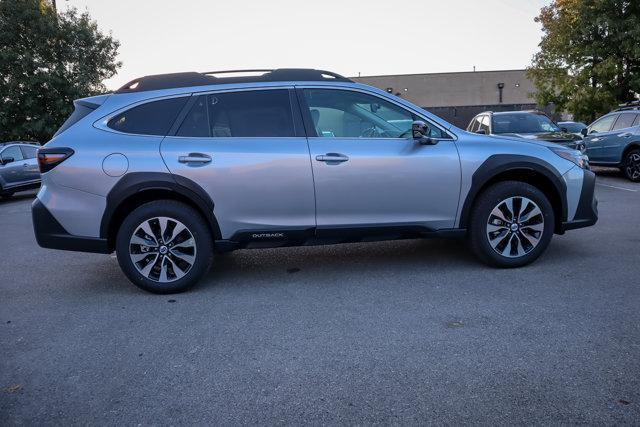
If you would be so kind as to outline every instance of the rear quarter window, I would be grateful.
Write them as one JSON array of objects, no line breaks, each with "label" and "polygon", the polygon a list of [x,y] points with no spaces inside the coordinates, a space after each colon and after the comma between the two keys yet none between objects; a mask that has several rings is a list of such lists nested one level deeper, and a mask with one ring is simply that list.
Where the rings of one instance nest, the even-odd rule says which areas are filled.
[{"label": "rear quarter window", "polygon": [[119,132],[134,134],[151,135],[163,136],[167,134],[177,116],[188,100],[188,96],[180,97],[148,102],[134,107],[123,112],[110,119],[106,126]]}]

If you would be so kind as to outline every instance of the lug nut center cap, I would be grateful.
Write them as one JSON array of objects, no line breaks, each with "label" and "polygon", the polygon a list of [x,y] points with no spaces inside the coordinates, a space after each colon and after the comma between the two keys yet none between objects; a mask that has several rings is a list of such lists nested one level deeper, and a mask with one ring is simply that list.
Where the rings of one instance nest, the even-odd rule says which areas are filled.
[{"label": "lug nut center cap", "polygon": [[159,251],[160,254],[165,255],[168,251],[168,247],[163,245],[164,246],[160,246]]},{"label": "lug nut center cap", "polygon": [[517,223],[512,223],[514,224],[511,224],[510,228],[512,232],[518,231],[519,227]]}]

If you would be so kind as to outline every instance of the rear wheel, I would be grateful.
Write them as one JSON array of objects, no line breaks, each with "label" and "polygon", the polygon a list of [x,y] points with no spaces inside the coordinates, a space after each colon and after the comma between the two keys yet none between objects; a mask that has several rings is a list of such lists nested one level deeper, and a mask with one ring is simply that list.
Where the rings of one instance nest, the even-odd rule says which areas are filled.
[{"label": "rear wheel", "polygon": [[622,171],[627,179],[631,180],[633,182],[640,182],[640,149],[633,149],[625,156]]},{"label": "rear wheel", "polygon": [[539,257],[549,244],[554,231],[554,211],[547,198],[538,188],[526,183],[515,181],[506,181],[492,185],[479,196],[471,217],[469,234],[471,248],[478,257],[486,263],[498,267],[519,267],[529,264]]},{"label": "rear wheel", "polygon": [[147,203],[137,208],[126,217],[119,230],[116,241],[117,258],[122,270],[132,283],[145,290],[155,293],[172,293],[181,292],[191,287],[206,274],[210,266],[213,250],[213,243],[210,231],[205,221],[199,213],[187,205],[171,200],[164,200]]}]

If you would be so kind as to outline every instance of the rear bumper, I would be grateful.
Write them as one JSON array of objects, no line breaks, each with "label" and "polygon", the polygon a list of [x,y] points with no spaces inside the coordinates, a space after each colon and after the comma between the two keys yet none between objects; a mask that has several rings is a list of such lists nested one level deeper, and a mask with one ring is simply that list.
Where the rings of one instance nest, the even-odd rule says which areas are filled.
[{"label": "rear bumper", "polygon": [[44,248],[97,253],[110,253],[106,239],[76,236],[69,234],[47,209],[37,197],[32,205],[32,217],[34,230],[37,243]]},{"label": "rear bumper", "polygon": [[589,170],[584,170],[583,182],[580,197],[576,211],[576,213],[572,221],[567,221],[562,224],[562,231],[570,230],[580,228],[587,227],[595,224],[598,219],[597,200],[595,197],[595,183],[596,177],[595,173]]}]

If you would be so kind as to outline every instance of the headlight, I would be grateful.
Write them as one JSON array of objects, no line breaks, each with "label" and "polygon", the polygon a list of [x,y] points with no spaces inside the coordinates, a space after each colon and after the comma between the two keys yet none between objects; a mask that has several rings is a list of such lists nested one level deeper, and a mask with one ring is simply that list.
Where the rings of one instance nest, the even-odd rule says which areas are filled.
[{"label": "headlight", "polygon": [[589,161],[587,155],[583,154],[579,151],[560,147],[558,148],[550,148],[554,153],[563,158],[570,161],[578,166],[583,169],[589,169]]}]

